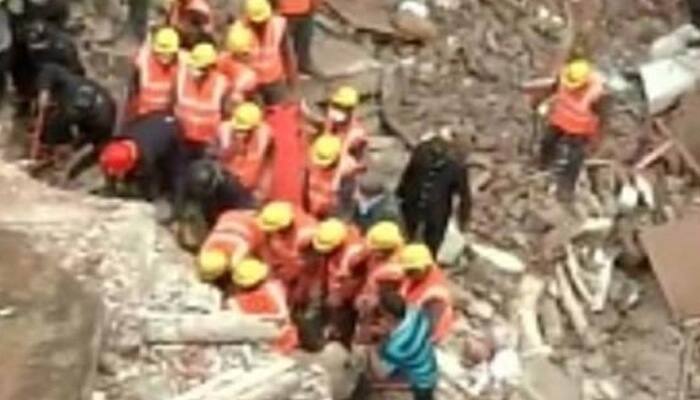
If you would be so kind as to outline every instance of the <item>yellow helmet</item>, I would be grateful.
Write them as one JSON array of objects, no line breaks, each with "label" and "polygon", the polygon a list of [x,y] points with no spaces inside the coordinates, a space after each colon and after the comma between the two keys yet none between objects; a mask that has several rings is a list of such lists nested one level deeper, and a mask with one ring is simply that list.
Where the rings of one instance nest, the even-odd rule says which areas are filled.
[{"label": "yellow helmet", "polygon": [[239,263],[233,268],[232,275],[232,280],[237,287],[244,288],[250,288],[264,281],[269,276],[269,269],[268,265],[257,259],[253,258],[246,258]]},{"label": "yellow helmet", "polygon": [[426,245],[417,243],[406,245],[402,250],[399,256],[399,261],[404,271],[417,271],[422,272],[428,269],[432,265],[434,264],[434,260],[430,250]]},{"label": "yellow helmet", "polygon": [[210,66],[216,63],[217,57],[217,52],[213,44],[207,43],[201,43],[196,45],[193,49],[190,54],[190,63],[194,68],[202,69]]},{"label": "yellow helmet", "polygon": [[319,224],[315,232],[312,242],[314,249],[321,253],[329,253],[339,246],[347,238],[348,232],[347,225],[337,218],[330,218]]},{"label": "yellow helmet", "polygon": [[244,102],[236,107],[234,110],[233,117],[231,120],[231,125],[233,129],[240,131],[248,131],[257,127],[262,123],[263,115],[261,108],[253,102]]},{"label": "yellow helmet", "polygon": [[272,15],[272,8],[268,0],[246,0],[245,7],[245,13],[248,19],[255,23],[261,23],[266,21],[270,19]]},{"label": "yellow helmet", "polygon": [[212,281],[218,278],[225,273],[228,261],[226,253],[219,249],[204,249],[199,253],[198,260],[198,270],[200,278],[204,281]]},{"label": "yellow helmet", "polygon": [[251,52],[253,44],[253,35],[249,28],[240,23],[234,23],[229,29],[227,34],[226,43],[227,49],[233,54],[247,54]]},{"label": "yellow helmet", "polygon": [[381,221],[371,226],[367,233],[367,242],[370,249],[375,250],[393,250],[403,245],[404,240],[399,227],[395,222],[387,221]]},{"label": "yellow helmet", "polygon": [[587,61],[583,59],[577,59],[568,63],[563,70],[561,77],[561,81],[566,88],[573,89],[577,89],[585,85],[588,81],[593,71],[592,65]]},{"label": "yellow helmet", "polygon": [[174,29],[170,27],[164,27],[159,29],[158,29],[153,38],[152,49],[155,53],[164,54],[174,54],[178,52],[180,47],[180,40],[178,32]]},{"label": "yellow helmet", "polygon": [[359,94],[356,89],[350,86],[342,86],[332,95],[331,100],[332,104],[342,108],[352,108],[356,107],[359,103]]},{"label": "yellow helmet", "polygon": [[282,201],[274,201],[269,203],[262,209],[258,215],[257,220],[259,227],[265,232],[276,232],[284,229],[288,227],[292,224],[294,217],[294,213],[292,204]]},{"label": "yellow helmet", "polygon": [[340,158],[342,147],[342,141],[338,136],[326,133],[318,137],[314,142],[311,149],[311,160],[314,165],[321,167],[328,167],[335,163]]}]

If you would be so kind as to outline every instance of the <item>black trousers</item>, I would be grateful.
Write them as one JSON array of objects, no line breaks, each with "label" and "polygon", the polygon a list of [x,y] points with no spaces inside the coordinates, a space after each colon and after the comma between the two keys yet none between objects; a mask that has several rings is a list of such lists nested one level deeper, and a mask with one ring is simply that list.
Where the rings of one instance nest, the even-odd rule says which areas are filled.
[{"label": "black trousers", "polygon": [[407,237],[413,241],[420,241],[426,244],[429,248],[434,256],[437,256],[437,253],[444,239],[449,219],[448,214],[442,215],[435,215],[428,210],[420,211],[413,209],[409,210],[403,209],[403,215]]},{"label": "black trousers", "polygon": [[556,178],[557,190],[557,196],[562,200],[571,200],[574,193],[577,180],[582,168],[585,157],[585,149],[588,141],[586,137],[579,135],[574,135],[568,134],[555,127],[549,127],[542,140],[540,152],[540,163],[543,168],[551,168]]},{"label": "black trousers", "polygon": [[416,400],[433,400],[434,398],[434,388],[429,389],[413,388],[411,390],[413,395],[413,399]]},{"label": "black trousers", "polygon": [[311,73],[312,68],[311,57],[311,46],[314,28],[314,14],[312,13],[295,16],[288,16],[289,25],[288,26],[289,33],[292,39],[294,48],[297,58],[299,70],[304,73]]}]

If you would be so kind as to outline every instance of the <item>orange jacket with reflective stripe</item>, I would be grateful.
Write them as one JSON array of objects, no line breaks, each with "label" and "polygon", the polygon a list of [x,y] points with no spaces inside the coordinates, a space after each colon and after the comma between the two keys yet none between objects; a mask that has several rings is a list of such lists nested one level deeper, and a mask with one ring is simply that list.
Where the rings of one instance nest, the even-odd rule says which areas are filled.
[{"label": "orange jacket with reflective stripe", "polygon": [[257,86],[257,77],[254,69],[246,64],[235,59],[228,53],[224,53],[219,56],[217,64],[219,70],[228,80],[229,86],[231,89],[232,95],[237,96],[241,100],[245,98],[253,92],[254,92]]},{"label": "orange jacket with reflective stripe", "polygon": [[228,300],[227,305],[231,310],[240,312],[245,314],[277,318],[284,322],[280,336],[274,344],[275,349],[283,353],[287,353],[293,350],[298,344],[298,338],[296,329],[291,322],[289,310],[286,301],[286,295],[283,287],[278,281],[272,280],[268,280],[252,290],[234,292]]},{"label": "orange jacket with reflective stripe", "polygon": [[167,109],[170,105],[172,101],[172,96],[178,69],[178,62],[168,65],[166,65],[158,61],[150,49],[150,44],[146,44],[139,50],[134,63],[137,70],[139,86],[137,90],[136,104],[135,105],[137,115],[142,115],[154,111]]},{"label": "orange jacket with reflective stripe", "polygon": [[366,246],[363,239],[357,229],[352,229],[344,244],[330,255],[326,257],[324,261],[327,274],[328,302],[333,306],[338,306],[355,298],[364,284],[366,277],[366,262],[368,254]]},{"label": "orange jacket with reflective stripe", "polygon": [[259,128],[242,138],[234,133],[229,131],[223,131],[220,140],[222,148],[220,157],[221,161],[230,173],[236,176],[244,187],[250,190],[260,189],[261,184],[266,171],[270,166],[271,159],[269,154],[272,147],[272,136],[270,128],[267,124],[263,123]]},{"label": "orange jacket with reflective stripe", "polygon": [[256,251],[262,243],[263,235],[257,225],[254,211],[230,210],[221,214],[212,230],[205,240],[202,246],[202,251],[216,248],[223,251],[229,255],[232,261],[241,260],[250,253]]},{"label": "orange jacket with reflective stripe", "polygon": [[189,11],[194,11],[206,17],[206,20],[204,26],[206,32],[210,33],[214,33],[213,12],[212,8],[207,0],[179,0],[173,2],[167,14],[167,25],[175,27],[180,31],[183,27],[183,22],[182,20],[185,14]]},{"label": "orange jacket with reflective stripe", "polygon": [[401,291],[405,298],[408,304],[418,307],[422,307],[427,303],[431,301],[440,301],[443,305],[443,311],[438,320],[433,327],[433,333],[432,338],[434,342],[440,342],[448,335],[454,322],[454,313],[451,295],[447,285],[447,280],[442,270],[436,264],[430,268],[430,271],[427,276],[418,282],[406,280],[403,285]]},{"label": "orange jacket with reflective stripe", "polygon": [[176,89],[175,114],[183,129],[184,138],[189,141],[199,143],[208,143],[216,136],[217,130],[222,118],[222,106],[227,90],[227,79],[216,70],[207,71],[207,75],[198,80],[194,79],[186,67],[182,64],[178,72]]},{"label": "orange jacket with reflective stripe", "polygon": [[294,221],[292,226],[283,232],[267,235],[263,244],[265,259],[275,272],[277,278],[286,284],[295,283],[299,277],[304,265],[303,252],[307,249],[311,242],[315,231],[316,224],[316,220],[298,207],[294,212]]},{"label": "orange jacket with reflective stripe", "polygon": [[560,84],[558,89],[554,97],[551,110],[549,116],[549,123],[554,126],[560,129],[566,134],[588,136],[594,136],[599,133],[600,119],[593,109],[595,102],[599,100],[603,92],[603,88],[602,79],[595,73],[587,85],[579,89],[573,90],[566,88]]},{"label": "orange jacket with reflective stripe", "polygon": [[380,284],[382,282],[395,282],[399,284],[403,283],[404,276],[403,271],[397,261],[399,256],[400,249],[396,249],[389,257],[383,258],[376,255],[369,255],[367,261],[367,277],[356,299],[355,305],[358,310],[366,310],[377,306]]},{"label": "orange jacket with reflective stripe", "polygon": [[329,216],[339,205],[339,191],[342,180],[354,174],[358,171],[358,166],[353,159],[341,159],[341,161],[334,166],[326,168],[313,165],[308,166],[307,171],[305,193],[305,201],[308,211],[317,218],[323,218]]},{"label": "orange jacket with reflective stripe", "polygon": [[287,16],[295,16],[307,14],[317,7],[319,0],[277,0],[278,10],[282,15]]},{"label": "orange jacket with reflective stripe", "polygon": [[267,84],[275,82],[285,78],[285,71],[282,51],[281,47],[284,37],[286,29],[286,21],[284,17],[274,15],[264,26],[261,33],[253,27],[251,27],[254,33],[254,42],[250,60],[250,66],[255,70],[259,84]]}]

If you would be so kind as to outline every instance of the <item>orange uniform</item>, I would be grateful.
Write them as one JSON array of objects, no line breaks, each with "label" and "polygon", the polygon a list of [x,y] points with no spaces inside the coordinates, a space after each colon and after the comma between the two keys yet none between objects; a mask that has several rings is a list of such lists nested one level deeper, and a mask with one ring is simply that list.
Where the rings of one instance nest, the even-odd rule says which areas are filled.
[{"label": "orange uniform", "polygon": [[187,67],[181,66],[178,71],[176,86],[175,114],[182,126],[184,137],[187,141],[204,144],[208,143],[215,137],[222,118],[222,106],[228,89],[226,78],[216,70],[209,70],[202,81],[196,80],[191,74]]},{"label": "orange uniform", "polygon": [[228,53],[222,53],[219,57],[217,64],[218,69],[228,80],[231,93],[235,100],[242,100],[250,96],[255,90],[258,85],[256,71],[246,64],[234,58]]},{"label": "orange uniform", "polygon": [[587,84],[580,88],[572,90],[560,84],[558,89],[554,97],[551,111],[549,115],[549,123],[554,126],[562,130],[565,134],[576,135],[580,135],[590,137],[597,136],[600,128],[600,118],[592,108],[594,103],[599,100],[603,93],[603,83],[601,78],[598,74],[593,73]]},{"label": "orange uniform", "polygon": [[441,303],[442,307],[442,313],[434,325],[432,338],[434,342],[440,342],[448,335],[452,327],[455,318],[451,295],[447,285],[447,280],[441,268],[436,265],[432,265],[429,270],[428,275],[419,281],[415,281],[408,279],[402,285],[401,292],[408,304],[417,307],[422,307],[430,302],[437,301]]},{"label": "orange uniform", "polygon": [[269,180],[271,153],[273,142],[272,134],[268,125],[264,123],[248,135],[239,135],[225,130],[221,132],[220,142],[221,150],[220,159],[229,172],[238,178],[242,185],[249,190],[256,191],[264,198],[267,192],[266,187]]},{"label": "orange uniform", "polygon": [[261,31],[251,28],[254,33],[254,41],[250,61],[250,65],[256,72],[259,84],[263,85],[273,83],[284,79],[286,75],[284,66],[282,50],[282,45],[286,29],[286,22],[285,18],[274,14],[269,21],[267,21]]},{"label": "orange uniform", "polygon": [[290,313],[286,301],[286,296],[284,288],[281,283],[275,280],[268,280],[251,290],[242,290],[233,292],[227,301],[227,305],[231,310],[238,311],[245,314],[277,318],[284,322],[280,336],[274,344],[275,349],[283,353],[288,353],[298,346],[298,337],[296,329],[291,322]]},{"label": "orange uniform", "polygon": [[263,239],[263,234],[258,227],[255,218],[255,211],[230,210],[221,214],[212,230],[202,245],[202,251],[213,249],[218,249],[223,251],[230,257],[232,265],[241,260],[249,254],[259,248]]},{"label": "orange uniform", "polygon": [[341,158],[340,162],[333,166],[326,168],[313,165],[309,165],[307,169],[305,193],[305,203],[309,212],[318,218],[327,217],[338,208],[340,201],[339,194],[342,181],[359,171],[359,166],[353,159],[347,158]]},{"label": "orange uniform", "polygon": [[353,300],[357,296],[365,281],[366,277],[366,262],[368,254],[368,250],[363,239],[357,229],[352,229],[344,243],[340,247],[324,258],[324,269],[326,272],[326,283],[328,290],[328,302],[330,306],[335,307]]},{"label": "orange uniform", "polygon": [[303,252],[308,249],[313,238],[316,224],[316,220],[299,208],[294,208],[294,219],[291,227],[282,232],[271,234],[266,237],[263,247],[264,260],[270,265],[276,277],[282,281],[286,286],[290,296],[295,297],[293,292],[305,266]]},{"label": "orange uniform", "polygon": [[294,16],[307,14],[314,10],[318,6],[319,0],[277,0],[278,10],[282,15],[287,16]]},{"label": "orange uniform", "polygon": [[138,88],[136,88],[136,95],[134,107],[135,115],[141,115],[155,111],[161,110],[165,110],[171,105],[173,90],[178,69],[178,61],[168,65],[158,61],[150,49],[150,44],[146,43],[139,51],[134,61],[134,65],[136,69],[138,77]]}]

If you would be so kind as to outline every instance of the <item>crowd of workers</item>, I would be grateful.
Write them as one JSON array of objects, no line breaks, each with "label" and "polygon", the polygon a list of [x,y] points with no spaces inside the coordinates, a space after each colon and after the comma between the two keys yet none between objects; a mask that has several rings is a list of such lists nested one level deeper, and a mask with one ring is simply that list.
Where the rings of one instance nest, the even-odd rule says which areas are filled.
[{"label": "crowd of workers", "polygon": [[[471,206],[465,157],[455,152],[451,132],[443,131],[425,137],[414,150],[395,194],[388,191],[380,176],[367,169],[365,153],[368,135],[357,115],[361,95],[353,87],[340,85],[329,95],[323,121],[304,121],[296,98],[299,73],[313,74],[315,67],[310,55],[314,11],[318,4],[312,0],[245,0],[243,10],[219,38],[213,11],[207,0],[178,0],[169,2],[165,19],[150,31],[133,59],[133,71],[124,105],[118,104],[98,79],[86,76],[73,36],[65,32],[66,3],[27,1],[21,13],[9,14],[12,41],[0,61],[13,76],[20,114],[34,110],[33,158],[60,159],[79,148],[88,147],[84,164],[99,162],[110,195],[168,201],[171,212],[163,222],[181,224],[190,209],[202,216],[206,236],[198,243],[196,263],[200,278],[220,288],[227,296],[222,308],[277,318],[282,329],[274,348],[285,353],[297,348],[317,349],[330,339],[350,347],[360,344],[374,346],[376,372],[401,373],[410,383],[416,399],[431,399],[438,373],[433,348],[448,337],[455,318],[447,277],[436,260],[450,218],[455,214],[459,229],[465,232]],[[594,106],[603,93],[600,79],[587,61],[576,59],[565,65],[548,112],[549,129],[542,143],[542,166],[554,163],[561,198],[570,198],[583,162],[585,143],[597,134],[599,122]],[[0,91],[4,98],[6,80],[2,76]]]}]

